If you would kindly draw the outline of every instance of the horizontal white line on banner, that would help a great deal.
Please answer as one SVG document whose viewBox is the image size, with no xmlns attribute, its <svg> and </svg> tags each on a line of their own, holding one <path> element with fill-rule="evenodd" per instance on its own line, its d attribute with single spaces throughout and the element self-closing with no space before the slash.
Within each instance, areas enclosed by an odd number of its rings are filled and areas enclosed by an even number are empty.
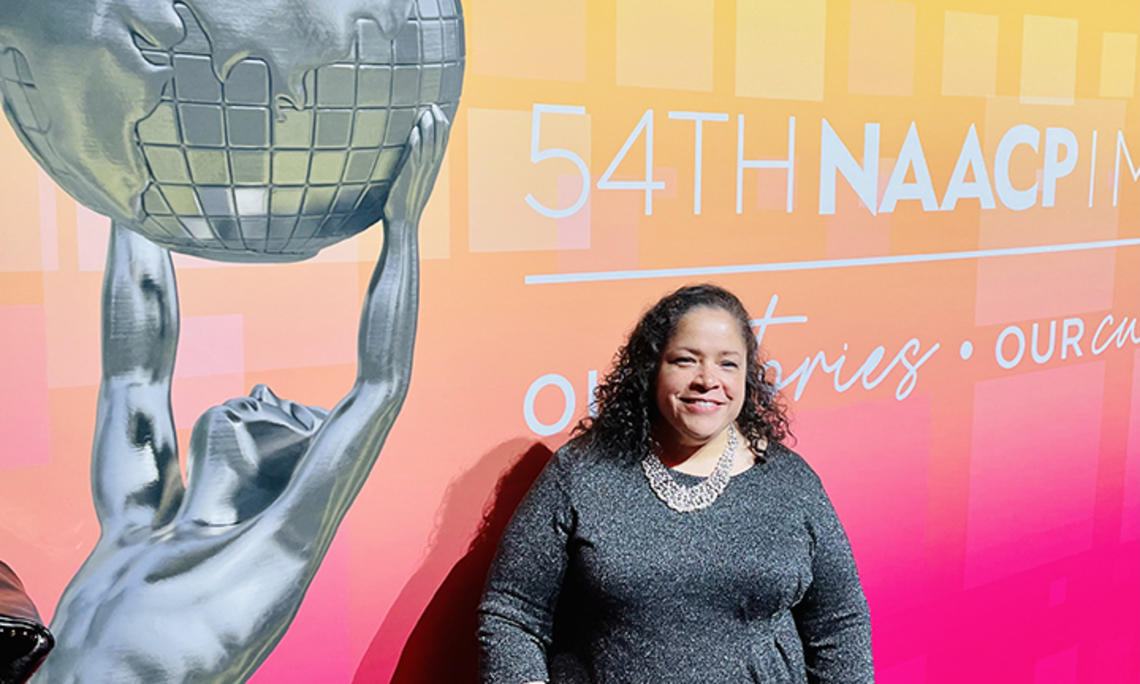
<svg viewBox="0 0 1140 684">
<path fill-rule="evenodd" d="M 720 275 L 766 272 L 791 271 L 945 261 L 980 258 L 1069 252 L 1140 245 L 1140 237 L 1092 242 L 920 254 L 913 254 L 835 259 L 701 267 L 604 271 L 529 275 L 525 276 L 525 284 L 553 284 Z"/>
</svg>

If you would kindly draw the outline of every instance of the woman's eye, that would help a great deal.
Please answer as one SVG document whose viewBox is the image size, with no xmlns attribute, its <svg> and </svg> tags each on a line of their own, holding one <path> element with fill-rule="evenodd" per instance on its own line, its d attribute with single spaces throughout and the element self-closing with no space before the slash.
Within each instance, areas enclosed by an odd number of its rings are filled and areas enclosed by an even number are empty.
<svg viewBox="0 0 1140 684">
<path fill-rule="evenodd" d="M 734 369 L 738 367 L 738 363 L 730 361 L 724 361 L 721 365 L 726 368 Z"/>
<path fill-rule="evenodd" d="M 690 365 L 696 361 L 691 357 L 679 357 L 674 359 L 674 363 L 678 365 Z"/>
</svg>

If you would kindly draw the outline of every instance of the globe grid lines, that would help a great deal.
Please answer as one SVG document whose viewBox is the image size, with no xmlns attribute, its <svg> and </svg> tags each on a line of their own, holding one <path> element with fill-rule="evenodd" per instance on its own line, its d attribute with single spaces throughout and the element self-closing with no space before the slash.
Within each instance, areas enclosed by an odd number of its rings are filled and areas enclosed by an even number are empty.
<svg viewBox="0 0 1140 684">
<path fill-rule="evenodd" d="M 391 38 L 384 38 L 376 21 L 357 20 L 350 53 L 343 58 L 308 71 L 302 76 L 303 101 L 290 105 L 273 101 L 273 85 L 280 76 L 254 55 L 241 60 L 221 82 L 211 68 L 212 45 L 188 4 L 173 2 L 185 28 L 185 36 L 170 48 L 159 47 L 133 32 L 134 48 L 146 61 L 172 69 L 152 109 L 131 125 L 130 133 L 142 163 L 136 218 L 101 209 L 165 247 L 209 258 L 245 261 L 286 261 L 307 258 L 323 248 L 366 229 L 378 219 L 419 110 L 433 101 L 454 121 L 462 85 L 465 57 L 462 11 L 456 0 L 415 0 L 410 15 Z M 70 191 L 82 192 L 84 179 L 71 180 L 67 167 L 52 161 L 63 156 L 53 150 L 50 124 L 31 66 L 17 46 L 0 45 L 0 87 L 18 135 Z"/>
<path fill-rule="evenodd" d="M 260 242 L 255 250 L 273 256 L 305 256 L 370 226 L 378 216 L 421 102 L 436 100 L 452 119 L 457 106 L 463 63 L 462 18 L 452 3 L 442 12 L 421 0 L 401 31 L 391 40 L 379 40 L 375 23 L 358 21 L 351 62 L 330 63 L 304 75 L 305 100 L 300 109 L 283 110 L 283 117 L 305 117 L 308 122 L 305 138 L 298 145 L 282 142 L 283 122 L 275 119 L 268 86 L 262 89 L 263 99 L 230 94 L 230 84 L 241 67 L 256 63 L 267 77 L 265 63 L 248 58 L 234 67 L 225 83 L 218 82 L 211 69 L 201 70 L 212 82 L 187 83 L 182 66 L 196 60 L 209 67 L 210 47 L 191 11 L 178 3 L 188 35 L 170 50 L 142 50 L 148 60 L 171 65 L 175 72 L 154 112 L 139 122 L 135 134 L 144 151 L 151 179 L 143 195 L 146 222 L 172 239 L 215 240 L 227 249 L 249 251 L 251 242 Z M 238 141 L 232 129 L 233 113 L 261 110 L 265 121 L 261 145 Z M 147 140 L 143 133 L 150 119 L 167 106 L 176 141 Z M 200 140 L 186 141 L 194 133 L 186 119 L 196 106 L 214 108 L 215 131 L 197 125 Z M 373 95 L 362 105 L 361 82 L 368 69 L 384 77 L 386 88 L 383 100 Z M 371 111 L 384 117 L 379 137 L 361 144 L 358 136 L 363 116 Z M 260 179 L 240 178 L 234 162 L 242 154 L 260 154 Z M 179 172 L 172 177 L 155 167 L 155 152 L 162 149 L 177 150 Z M 339 89 L 347 98 L 325 97 L 321 84 L 338 73 L 351 75 L 350 86 Z M 193 158 L 214 154 L 214 167 L 224 166 L 223 176 L 205 178 Z M 281 179 L 282 161 L 290 156 L 304 158 L 288 179 Z M 327 131 L 334 116 L 341 117 L 338 143 L 329 145 Z M 281 209 L 282 199 L 291 195 L 288 207 Z M 182 192 L 181 200 L 172 200 L 171 193 Z"/>
<path fill-rule="evenodd" d="M 0 52 L 0 93 L 22 123 L 24 128 L 41 136 L 47 133 L 48 127 L 46 115 L 35 84 L 31 77 L 30 68 L 24 55 L 15 48 L 8 48 Z M 34 127 L 26 124 L 29 119 L 34 122 Z M 20 96 L 15 98 L 14 93 Z M 13 85 L 15 90 L 10 89 Z"/>
</svg>

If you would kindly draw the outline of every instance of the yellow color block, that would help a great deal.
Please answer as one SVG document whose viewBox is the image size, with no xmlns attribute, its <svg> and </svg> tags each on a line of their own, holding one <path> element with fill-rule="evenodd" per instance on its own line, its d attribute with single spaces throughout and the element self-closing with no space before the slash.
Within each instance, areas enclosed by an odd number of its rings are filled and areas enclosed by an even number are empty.
<svg viewBox="0 0 1140 684">
<path fill-rule="evenodd" d="M 531 0 L 485 0 L 466 4 L 469 69 L 476 74 L 549 80 L 584 81 L 586 66 L 586 0 L 559 0 L 555 2 L 535 2 Z"/>
<path fill-rule="evenodd" d="M 912 95 L 914 89 L 916 8 L 910 3 L 881 0 L 852 0 L 851 7 L 849 72 L 848 87 L 851 93 L 878 95 Z"/>
<path fill-rule="evenodd" d="M 1118 97 L 1129 98 L 1133 96 L 1135 89 L 1137 50 L 1137 34 L 1106 32 L 1103 39 L 1101 65 L 1100 93 L 1101 97 Z"/>
<path fill-rule="evenodd" d="M 617 83 L 621 85 L 700 91 L 711 91 L 713 83 L 714 0 L 617 0 Z"/>
<path fill-rule="evenodd" d="M 1022 66 L 1020 99 L 1022 103 L 1037 104 L 1072 104 L 1075 96 L 1077 65 L 1078 20 L 1044 16 L 1026 15 L 1023 24 Z"/>
<path fill-rule="evenodd" d="M 783 0 L 737 0 L 736 74 L 735 95 L 740 96 L 821 101 L 824 94 L 824 81 L 826 10 L 825 0 L 800 0 L 794 3 Z"/>
<path fill-rule="evenodd" d="M 954 96 L 994 96 L 996 92 L 999 17 L 994 15 L 947 11 L 945 15 L 943 50 L 942 94 Z"/>
<path fill-rule="evenodd" d="M 531 111 L 468 109 L 468 189 L 469 249 L 474 252 L 498 251 L 577 249 L 588 246 L 588 236 L 580 233 L 588 230 L 589 201 L 571 216 L 562 219 L 543 216 L 526 202 L 528 193 L 540 204 L 551 209 L 565 209 L 573 205 L 582 189 L 582 179 L 574 162 L 564 157 L 545 159 L 536 163 L 530 161 Z M 560 149 L 580 157 L 589 169 L 589 116 L 574 114 L 542 114 L 540 118 L 539 151 Z"/>
</svg>

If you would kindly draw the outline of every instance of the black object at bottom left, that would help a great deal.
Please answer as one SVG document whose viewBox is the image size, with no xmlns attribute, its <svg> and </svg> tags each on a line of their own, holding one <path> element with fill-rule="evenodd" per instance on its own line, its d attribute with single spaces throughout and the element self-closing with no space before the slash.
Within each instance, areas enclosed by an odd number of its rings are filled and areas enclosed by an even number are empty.
<svg viewBox="0 0 1140 684">
<path fill-rule="evenodd" d="M 35 672 L 54 645 L 54 638 L 42 622 L 33 603 L 27 595 L 20 580 L 8 565 L 0 560 L 0 684 L 22 684 Z"/>
</svg>

